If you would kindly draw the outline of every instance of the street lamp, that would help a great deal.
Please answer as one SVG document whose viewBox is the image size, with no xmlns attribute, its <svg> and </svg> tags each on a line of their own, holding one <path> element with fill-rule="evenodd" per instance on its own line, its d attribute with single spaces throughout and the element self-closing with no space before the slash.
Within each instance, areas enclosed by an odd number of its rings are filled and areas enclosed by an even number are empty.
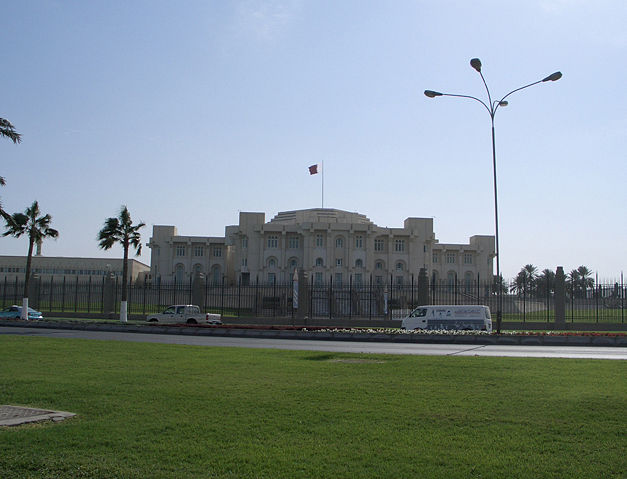
<svg viewBox="0 0 627 479">
<path fill-rule="evenodd" d="M 497 333 L 500 334 L 502 318 L 502 283 L 500 269 L 499 238 L 498 213 L 497 178 L 496 161 L 495 134 L 494 121 L 495 115 L 499 107 L 503 107 L 509 105 L 505 99 L 516 92 L 543 82 L 556 81 L 562 77 L 562 73 L 558 71 L 548 76 L 543 79 L 523 86 L 513 90 L 508 93 L 499 100 L 493 101 L 489 89 L 482 72 L 482 65 L 480 59 L 474 57 L 470 62 L 471 67 L 479 73 L 486 89 L 488 97 L 488 104 L 475 96 L 444 93 L 431 90 L 425 90 L 424 93 L 427 97 L 432 98 L 443 96 L 466 98 L 474 100 L 482 104 L 489 113 L 491 120 L 492 150 L 493 168 L 494 200 L 495 224 L 495 238 L 497 279 L 498 283 L 497 300 Z"/>
</svg>

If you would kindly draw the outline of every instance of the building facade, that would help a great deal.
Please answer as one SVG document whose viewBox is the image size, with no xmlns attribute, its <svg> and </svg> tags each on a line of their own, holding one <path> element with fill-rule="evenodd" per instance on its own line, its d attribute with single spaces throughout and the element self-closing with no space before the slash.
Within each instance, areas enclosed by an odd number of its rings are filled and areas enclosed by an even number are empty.
<svg viewBox="0 0 627 479">
<path fill-rule="evenodd" d="M 162 280 L 175 281 L 180 284 L 188 281 L 196 273 L 203 273 L 211 283 L 221 282 L 223 277 L 226 273 L 227 256 L 228 250 L 226 246 L 224 237 L 179 236 L 175 226 L 154 225 L 153 234 L 147 245 L 151 250 L 151 280 L 156 281 Z"/>
<path fill-rule="evenodd" d="M 102 277 L 110 273 L 122 277 L 123 262 L 122 258 L 89 258 L 67 257 L 51 257 L 39 255 L 32 256 L 31 273 L 38 275 L 43 279 L 56 278 L 70 280 L 82 279 L 86 280 L 90 277 Z M 16 279 L 23 281 L 26 267 L 27 256 L 0 256 L 0 280 L 14 281 Z M 129 259 L 129 280 L 134 281 L 142 281 L 150 271 L 150 267 L 134 259 Z"/>
<path fill-rule="evenodd" d="M 494 236 L 472 236 L 467 244 L 441 244 L 435 237 L 432 218 L 406 218 L 402 228 L 390 228 L 377 226 L 362 214 L 333 209 L 319 208 L 278 213 L 271 221 L 265 222 L 265 213 L 243 212 L 239 214 L 239 225 L 226 226 L 224 238 L 178 236 L 174 226 L 153 226 L 153 236 L 148 244 L 151 249 L 151 276 L 186 281 L 196 272 L 207 274 L 210 282 L 222 281 L 222 276 L 229 284 L 280 283 L 290 282 L 295 270 L 303 270 L 316 283 L 325 283 L 362 285 L 373 284 L 410 284 L 417 276 L 421 268 L 425 268 L 432 281 L 460 281 L 469 282 L 489 279 L 493 276 Z"/>
</svg>

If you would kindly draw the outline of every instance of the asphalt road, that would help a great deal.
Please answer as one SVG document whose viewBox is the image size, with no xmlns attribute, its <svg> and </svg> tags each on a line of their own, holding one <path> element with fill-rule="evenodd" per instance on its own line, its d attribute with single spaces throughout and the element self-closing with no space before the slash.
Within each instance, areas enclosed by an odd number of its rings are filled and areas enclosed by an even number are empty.
<svg viewBox="0 0 627 479">
<path fill-rule="evenodd" d="M 613 347 L 548 346 L 473 345 L 447 344 L 433 344 L 339 341 L 324 341 L 293 339 L 270 339 L 223 337 L 178 335 L 73 330 L 6 327 L 0 327 L 0 335 L 13 335 L 60 338 L 159 343 L 201 346 L 259 348 L 356 353 L 426 355 L 514 357 L 575 358 L 627 360 L 627 348 Z"/>
</svg>

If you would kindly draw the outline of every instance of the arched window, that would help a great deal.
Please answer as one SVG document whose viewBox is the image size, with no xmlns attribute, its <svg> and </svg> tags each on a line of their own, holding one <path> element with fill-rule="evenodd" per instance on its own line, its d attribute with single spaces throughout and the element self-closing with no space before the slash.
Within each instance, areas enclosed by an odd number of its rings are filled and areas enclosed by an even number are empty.
<svg viewBox="0 0 627 479">
<path fill-rule="evenodd" d="M 336 240 L 336 248 L 343 248 L 344 241 L 343 237 L 337 237 Z"/>
<path fill-rule="evenodd" d="M 268 261 L 268 267 L 273 268 L 275 268 L 277 264 L 276 259 L 274 258 L 270 258 Z"/>
<path fill-rule="evenodd" d="M 383 270 L 384 269 L 384 265 L 383 261 L 377 261 L 375 264 L 375 269 L 379 270 Z"/>
<path fill-rule="evenodd" d="M 363 268 L 363 261 L 361 259 L 357 259 L 355 262 L 355 267 L 358 268 Z"/>
<path fill-rule="evenodd" d="M 318 267 L 323 267 L 324 265 L 324 263 L 323 258 L 320 257 L 316 259 L 315 266 Z"/>
<path fill-rule="evenodd" d="M 295 270 L 298 266 L 298 262 L 296 258 L 290 258 L 288 262 L 289 267 L 291 272 Z"/>
<path fill-rule="evenodd" d="M 177 264 L 175 268 L 175 278 L 176 282 L 180 284 L 184 281 L 185 273 L 185 268 L 183 264 Z"/>
<path fill-rule="evenodd" d="M 396 271 L 400 272 L 404 271 L 404 264 L 401 262 L 397 262 L 396 265 Z"/>
</svg>

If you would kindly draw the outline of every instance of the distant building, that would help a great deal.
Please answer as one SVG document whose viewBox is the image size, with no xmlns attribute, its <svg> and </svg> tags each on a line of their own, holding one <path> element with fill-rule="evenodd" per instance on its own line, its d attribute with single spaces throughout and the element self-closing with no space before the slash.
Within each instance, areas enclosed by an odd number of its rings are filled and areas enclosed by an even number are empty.
<svg viewBox="0 0 627 479">
<path fill-rule="evenodd" d="M 119 258 L 89 258 L 67 257 L 50 257 L 37 255 L 32 257 L 31 274 L 37 274 L 43 279 L 52 277 L 60 279 L 73 280 L 77 278 L 86 280 L 90 277 L 102 277 L 110 272 L 119 277 L 122 276 L 123 259 Z M 25 273 L 27 256 L 0 256 L 0 280 L 14 281 L 15 279 L 22 280 Z M 150 271 L 150 267 L 134 259 L 129 259 L 129 279 L 133 281 L 142 281 Z"/>
<path fill-rule="evenodd" d="M 469 282 L 491 278 L 493 274 L 494 236 L 471 236 L 468 244 L 441 244 L 435 237 L 432 218 L 407 218 L 402 228 L 379 227 L 362 214 L 333 209 L 307 209 L 279 213 L 269 222 L 265 222 L 265 213 L 242 212 L 239 216 L 239 224 L 225 227 L 225 237 L 178 236 L 175 226 L 153 226 L 153 237 L 147 245 L 151 248 L 151 277 L 187 282 L 195 272 L 206 274 L 210 282 L 221 282 L 223 277 L 231 284 L 240 282 L 244 284 L 286 282 L 291 279 L 296 269 L 305 271 L 317 284 L 332 281 L 336 284 L 388 284 L 408 284 L 417 276 L 420 269 L 425 268 L 433 281 L 460 281 Z"/>
</svg>

